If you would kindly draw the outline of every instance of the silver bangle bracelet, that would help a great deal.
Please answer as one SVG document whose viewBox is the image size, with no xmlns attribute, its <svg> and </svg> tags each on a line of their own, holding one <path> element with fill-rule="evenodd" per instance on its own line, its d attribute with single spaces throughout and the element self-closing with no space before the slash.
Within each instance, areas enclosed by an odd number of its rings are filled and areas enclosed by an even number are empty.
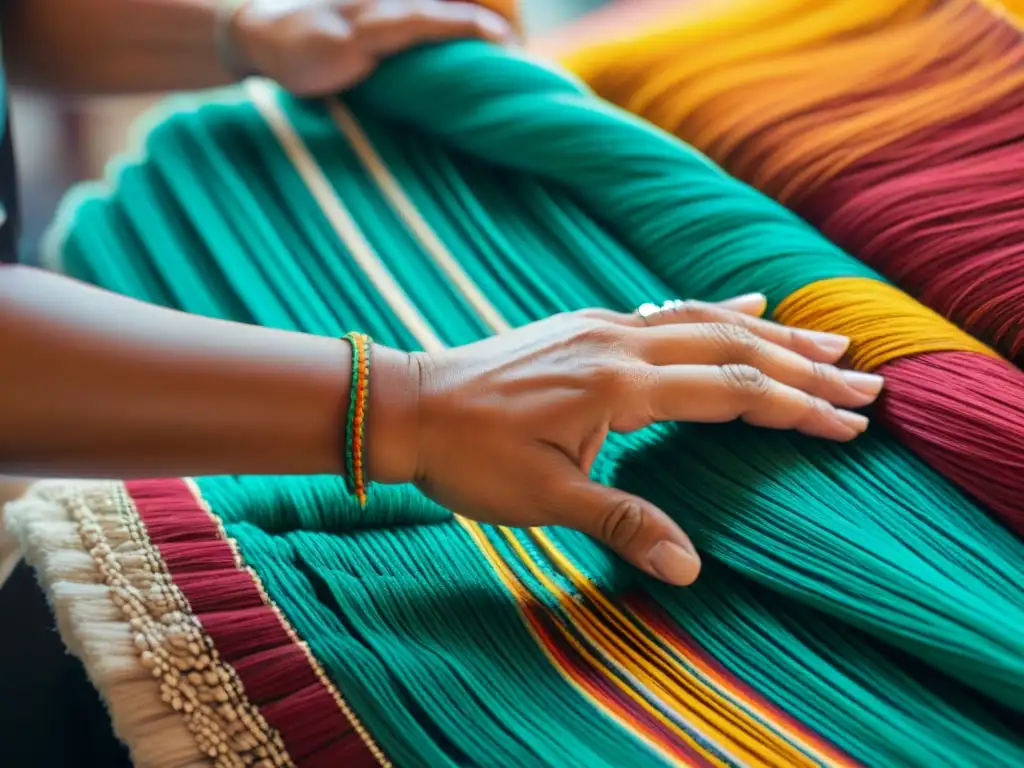
<svg viewBox="0 0 1024 768">
<path fill-rule="evenodd" d="M 215 27 L 214 33 L 216 53 L 222 67 L 234 77 L 239 80 L 259 74 L 238 54 L 237 47 L 233 35 L 232 24 L 237 14 L 248 0 L 219 0 L 214 21 Z"/>
</svg>

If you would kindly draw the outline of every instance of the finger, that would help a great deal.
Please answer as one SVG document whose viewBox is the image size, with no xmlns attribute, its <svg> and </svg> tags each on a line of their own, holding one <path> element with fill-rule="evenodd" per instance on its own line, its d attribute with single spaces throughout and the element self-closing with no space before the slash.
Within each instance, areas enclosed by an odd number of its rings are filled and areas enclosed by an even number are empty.
<svg viewBox="0 0 1024 768">
<path fill-rule="evenodd" d="M 774 380 L 845 407 L 862 407 L 876 400 L 883 386 L 883 377 L 874 374 L 844 370 L 823 362 L 816 361 L 774 342 L 765 339 L 753 330 L 732 323 L 704 323 L 700 324 L 671 324 L 625 331 L 629 336 L 629 347 L 643 360 L 655 366 L 682 365 L 707 365 L 722 366 L 730 364 L 748 365 L 758 369 Z"/>
<path fill-rule="evenodd" d="M 839 335 L 785 326 L 759 318 L 765 308 L 765 297 L 761 294 L 748 294 L 715 304 L 690 300 L 668 300 L 661 305 L 645 304 L 633 314 L 616 313 L 609 310 L 585 310 L 588 316 L 635 328 L 645 328 L 688 323 L 729 323 L 743 327 L 763 338 L 819 362 L 834 363 L 842 357 L 849 345 L 849 338 Z"/>
<path fill-rule="evenodd" d="M 694 582 L 700 571 L 700 558 L 688 537 L 668 515 L 646 500 L 619 490 L 601 485 L 566 469 L 566 477 L 549 500 L 549 512 L 559 524 L 582 531 L 601 541 L 630 563 L 656 578 L 683 587 Z"/>
<path fill-rule="evenodd" d="M 670 299 L 659 305 L 651 303 L 645 303 L 633 313 L 624 313 L 604 308 L 592 308 L 581 310 L 580 314 L 590 318 L 637 328 L 648 327 L 647 318 L 654 314 L 669 310 L 684 302 L 678 299 Z M 717 303 L 718 306 L 737 311 L 750 316 L 761 317 L 766 307 L 766 297 L 762 294 L 754 293 L 728 299 Z"/>
<path fill-rule="evenodd" d="M 740 326 L 765 339 L 817 361 L 833 363 L 840 359 L 849 346 L 849 339 L 839 335 L 789 327 L 756 317 L 731 307 L 695 301 L 676 302 L 647 319 L 647 327 L 684 323 L 729 323 Z"/>
<path fill-rule="evenodd" d="M 695 365 L 651 368 L 649 376 L 643 377 L 647 410 L 652 421 L 673 421 L 722 423 L 740 419 L 751 425 L 776 429 L 792 429 L 811 436 L 840 441 L 851 440 L 866 430 L 869 420 L 863 415 L 836 408 L 825 400 L 776 381 L 758 369 L 745 365 L 703 366 Z"/>
<path fill-rule="evenodd" d="M 354 15 L 353 23 L 361 48 L 372 56 L 385 57 L 424 43 L 452 39 L 467 38 L 503 42 L 511 37 L 511 27 L 501 16 L 476 4 L 465 2 L 437 2 L 418 3 L 411 11 L 408 3 L 394 2 L 379 2 L 367 6 Z"/>
<path fill-rule="evenodd" d="M 730 298 L 717 302 L 698 302 L 694 300 L 688 301 L 680 299 L 668 299 L 659 306 L 649 305 L 641 305 L 647 307 L 647 316 L 656 313 L 670 313 L 675 310 L 682 308 L 690 304 L 704 304 L 734 311 L 753 317 L 762 317 L 767 307 L 767 299 L 765 295 L 760 293 L 751 293 Z M 643 325 L 650 325 L 646 321 Z"/>
</svg>

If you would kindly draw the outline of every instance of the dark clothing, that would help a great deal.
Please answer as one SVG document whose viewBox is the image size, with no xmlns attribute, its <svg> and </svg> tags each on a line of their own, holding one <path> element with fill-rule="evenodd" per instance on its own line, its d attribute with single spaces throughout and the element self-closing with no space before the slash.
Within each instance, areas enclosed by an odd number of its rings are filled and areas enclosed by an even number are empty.
<svg viewBox="0 0 1024 768">
<path fill-rule="evenodd" d="M 66 653 L 63 643 L 56 631 L 50 610 L 30 568 L 21 562 L 0 590 L 0 691 L 0 742 L 3 746 L 2 765 L 10 768 L 131 768 L 126 750 L 113 735 L 108 715 L 97 693 L 88 680 L 80 662 Z"/>
<path fill-rule="evenodd" d="M 0 141 L 0 212 L 0 263 L 14 263 L 17 259 L 17 245 L 19 232 L 20 216 L 18 205 L 13 153 L 13 145 L 9 123 L 4 128 L 2 141 Z"/>
<path fill-rule="evenodd" d="M 120 768 L 131 765 L 124 747 L 114 738 L 107 713 L 78 660 L 67 654 L 55 627 L 54 620 L 31 569 L 22 562 L 0 589 L 0 748 L 0 762 L 7 768 Z M 6 79 L 0 59 L 0 181 L 0 264 L 17 262 L 17 247 L 20 221 Z M 7 1 L 0 0 L 0 26 Z"/>
<path fill-rule="evenodd" d="M 18 190 L 15 173 L 12 136 L 10 128 L 9 101 L 7 97 L 7 84 L 0 60 L 0 128 L 3 132 L 0 138 L 0 263 L 14 263 L 17 259 L 17 247 L 20 219 L 17 197 Z M 2 14 L 6 0 L 0 0 L 0 24 L 2 24 Z"/>
</svg>

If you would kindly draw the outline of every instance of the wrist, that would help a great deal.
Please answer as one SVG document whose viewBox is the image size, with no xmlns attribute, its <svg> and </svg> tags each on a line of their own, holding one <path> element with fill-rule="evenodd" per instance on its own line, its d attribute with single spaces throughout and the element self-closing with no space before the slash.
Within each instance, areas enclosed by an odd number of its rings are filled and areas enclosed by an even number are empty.
<svg viewBox="0 0 1024 768">
<path fill-rule="evenodd" d="M 222 67 L 237 81 L 259 74 L 246 52 L 241 40 L 242 36 L 240 25 L 245 9 L 252 0 L 217 0 L 217 11 L 215 19 L 215 38 L 218 58 Z"/>
<path fill-rule="evenodd" d="M 365 469 L 370 482 L 385 484 L 397 484 L 413 482 L 417 475 L 419 464 L 418 416 L 420 391 L 420 356 L 374 344 L 372 350 L 372 369 L 369 391 L 369 406 L 367 412 Z"/>
</svg>

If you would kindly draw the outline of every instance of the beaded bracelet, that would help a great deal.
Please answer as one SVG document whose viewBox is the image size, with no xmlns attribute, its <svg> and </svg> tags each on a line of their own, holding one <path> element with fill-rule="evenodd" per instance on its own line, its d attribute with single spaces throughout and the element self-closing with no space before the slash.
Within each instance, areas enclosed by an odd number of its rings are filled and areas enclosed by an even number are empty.
<svg viewBox="0 0 1024 768">
<path fill-rule="evenodd" d="M 365 507 L 367 502 L 367 485 L 364 468 L 365 446 L 365 423 L 368 407 L 370 363 L 372 341 L 369 336 L 356 332 L 350 332 L 341 337 L 350 344 L 352 352 L 352 374 L 348 412 L 346 420 L 344 452 L 346 489 L 355 496 L 361 507 Z"/>
</svg>

